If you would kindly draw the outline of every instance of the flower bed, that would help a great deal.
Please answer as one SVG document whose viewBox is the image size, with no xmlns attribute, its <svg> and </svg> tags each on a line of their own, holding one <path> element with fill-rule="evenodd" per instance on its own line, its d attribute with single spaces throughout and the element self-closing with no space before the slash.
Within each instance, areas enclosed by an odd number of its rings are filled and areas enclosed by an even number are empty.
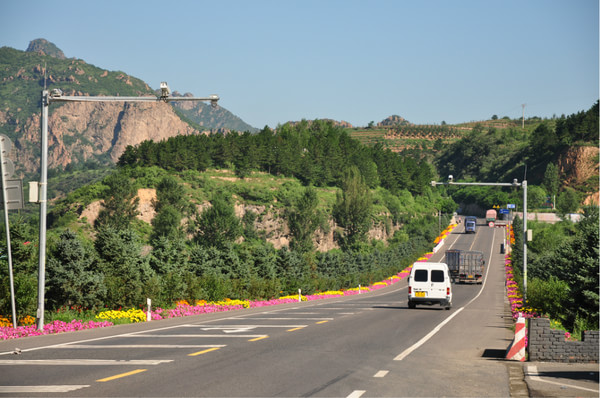
<svg viewBox="0 0 600 398">
<path fill-rule="evenodd" d="M 88 329 L 113 326 L 113 323 L 108 321 L 98 322 L 93 321 L 83 322 L 80 320 L 74 320 L 70 322 L 56 321 L 44 325 L 44 330 L 42 331 L 37 330 L 35 325 L 24 326 L 20 326 L 15 329 L 11 327 L 0 327 L 0 339 L 5 340 L 31 336 L 44 335 Z"/>
</svg>

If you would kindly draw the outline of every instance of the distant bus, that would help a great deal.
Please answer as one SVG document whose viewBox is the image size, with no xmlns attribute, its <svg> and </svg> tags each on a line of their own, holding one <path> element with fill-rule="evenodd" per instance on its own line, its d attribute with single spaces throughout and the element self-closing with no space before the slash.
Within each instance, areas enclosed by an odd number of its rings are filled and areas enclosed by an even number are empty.
<svg viewBox="0 0 600 398">
<path fill-rule="evenodd" d="M 475 233 L 476 231 L 476 225 L 477 221 L 476 217 L 472 216 L 468 216 L 466 217 L 465 218 L 465 233 Z"/>
</svg>

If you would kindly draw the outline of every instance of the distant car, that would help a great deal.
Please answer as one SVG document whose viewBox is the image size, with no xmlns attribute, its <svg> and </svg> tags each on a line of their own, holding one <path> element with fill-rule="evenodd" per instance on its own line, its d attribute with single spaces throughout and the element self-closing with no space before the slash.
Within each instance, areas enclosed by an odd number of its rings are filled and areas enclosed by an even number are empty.
<svg viewBox="0 0 600 398">
<path fill-rule="evenodd" d="M 447 264 L 442 263 L 418 262 L 413 264 L 408 283 L 408 307 L 414 309 L 417 304 L 422 305 L 434 305 L 438 304 L 448 310 L 452 307 L 452 285 Z"/>
</svg>

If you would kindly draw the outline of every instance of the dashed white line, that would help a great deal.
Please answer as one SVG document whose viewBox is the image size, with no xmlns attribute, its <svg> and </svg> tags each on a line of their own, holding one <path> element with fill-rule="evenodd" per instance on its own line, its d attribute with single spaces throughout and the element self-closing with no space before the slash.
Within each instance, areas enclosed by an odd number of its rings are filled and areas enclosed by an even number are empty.
<svg viewBox="0 0 600 398">
<path fill-rule="evenodd" d="M 346 397 L 348 398 L 359 398 L 367 391 L 365 390 L 356 390 L 351 393 L 351 394 Z"/>
<path fill-rule="evenodd" d="M 386 376 L 389 372 L 388 370 L 380 370 L 372 377 L 377 378 L 382 378 Z"/>
</svg>

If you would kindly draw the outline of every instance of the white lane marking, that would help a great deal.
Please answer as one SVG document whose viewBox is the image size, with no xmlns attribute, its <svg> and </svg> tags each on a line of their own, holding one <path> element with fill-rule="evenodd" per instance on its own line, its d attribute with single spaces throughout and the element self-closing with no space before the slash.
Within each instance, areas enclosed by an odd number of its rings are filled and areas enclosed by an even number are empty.
<svg viewBox="0 0 600 398">
<path fill-rule="evenodd" d="M 283 317 L 279 318 L 275 317 L 252 317 L 252 319 L 267 320 L 332 320 L 335 318 L 322 318 L 324 317 L 314 318 L 294 317 Z"/>
<path fill-rule="evenodd" d="M 219 348 L 227 346 L 225 345 L 172 345 L 150 344 L 141 344 L 137 345 L 133 344 L 129 345 L 109 345 L 93 344 L 87 345 L 83 344 L 75 345 L 66 345 L 54 347 L 56 348 L 69 349 L 99 349 L 114 348 L 118 349 L 127 348 L 185 348 L 183 349 L 192 348 L 212 348 L 217 347 Z"/>
<path fill-rule="evenodd" d="M 382 378 L 386 376 L 389 372 L 388 370 L 380 370 L 372 377 L 377 378 Z"/>
<path fill-rule="evenodd" d="M 173 362 L 173 360 L 105 360 L 83 359 L 48 359 L 44 360 L 0 360 L 0 365 L 69 365 L 73 366 L 86 365 L 98 365 L 103 366 L 107 365 L 111 366 L 116 365 L 127 365 L 131 366 L 150 365 L 160 365 L 158 364 Z"/>
<path fill-rule="evenodd" d="M 243 327 L 231 326 L 229 327 L 204 327 L 200 329 L 203 331 L 209 331 L 220 330 L 224 332 L 225 333 L 237 333 L 248 332 L 256 328 L 251 326 L 247 327 Z"/>
<path fill-rule="evenodd" d="M 351 393 L 351 394 L 346 397 L 348 398 L 359 398 L 367 391 L 365 390 L 356 390 Z"/>
<path fill-rule="evenodd" d="M 537 366 L 527 366 L 527 376 L 531 378 L 532 380 L 545 383 L 578 389 L 591 392 L 599 393 L 600 391 L 596 389 L 591 389 L 579 386 L 545 380 L 539 377 L 540 376 L 537 369 Z"/>
<path fill-rule="evenodd" d="M 136 335 L 134 336 L 124 335 L 120 337 L 131 337 L 138 338 L 142 337 L 159 338 L 208 338 L 212 337 L 225 338 L 254 338 L 267 336 L 263 334 L 245 335 L 238 335 L 216 334 L 185 334 L 163 335 L 156 335 L 144 334 L 142 335 Z"/>
<path fill-rule="evenodd" d="M 318 315 L 321 313 L 317 312 L 301 312 L 291 311 L 288 313 L 282 313 L 285 315 L 289 314 L 290 315 Z"/>
<path fill-rule="evenodd" d="M 417 342 L 410 347 L 394 358 L 395 361 L 401 361 L 407 356 L 415 350 L 424 344 L 432 337 L 447 323 L 463 310 L 466 307 L 462 307 L 455 312 L 447 318 L 426 335 Z"/>
<path fill-rule="evenodd" d="M 219 329 L 224 329 L 245 328 L 287 328 L 302 327 L 306 327 L 307 325 L 292 324 L 294 325 L 184 325 L 184 327 L 208 328 Z"/>
<path fill-rule="evenodd" d="M 0 393 L 61 393 L 73 391 L 80 389 L 89 387 L 91 385 L 37 385 L 33 386 L 0 386 Z"/>
</svg>

